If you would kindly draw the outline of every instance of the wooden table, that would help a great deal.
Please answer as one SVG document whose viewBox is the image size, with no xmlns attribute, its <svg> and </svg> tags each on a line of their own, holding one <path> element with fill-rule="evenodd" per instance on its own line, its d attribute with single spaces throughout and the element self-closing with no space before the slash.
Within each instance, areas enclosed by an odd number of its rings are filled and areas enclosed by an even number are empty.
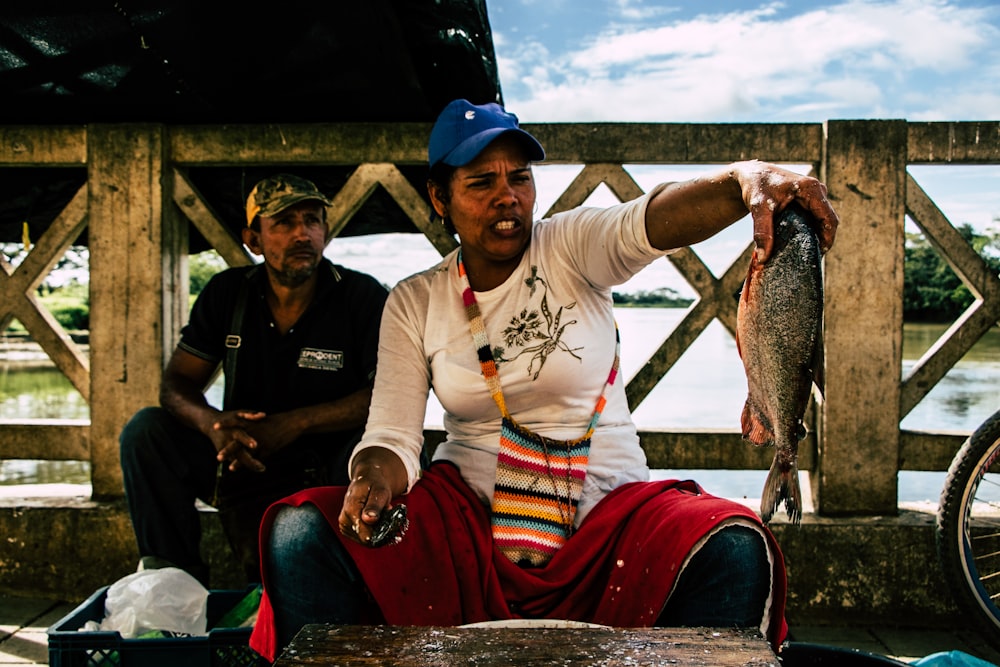
<svg viewBox="0 0 1000 667">
<path fill-rule="evenodd" d="M 678 628 L 534 627 L 442 627 L 306 625 L 274 663 L 274 667 L 290 667 L 304 665 L 339 665 L 417 667 L 472 665 L 480 667 L 537 665 L 584 666 L 694 665 L 715 667 L 780 665 L 768 643 L 759 633 L 732 629 L 698 628 Z"/>
</svg>

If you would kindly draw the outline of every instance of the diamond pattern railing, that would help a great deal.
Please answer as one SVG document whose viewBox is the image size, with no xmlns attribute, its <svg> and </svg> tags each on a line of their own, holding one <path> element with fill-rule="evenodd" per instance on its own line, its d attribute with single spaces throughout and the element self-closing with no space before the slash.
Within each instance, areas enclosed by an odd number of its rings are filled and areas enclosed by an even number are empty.
<svg viewBox="0 0 1000 667">
<path fill-rule="evenodd" d="M 753 248 L 751 243 L 720 278 L 716 278 L 693 249 L 685 247 L 667 258 L 700 296 L 685 316 L 628 384 L 627 389 L 630 409 L 635 410 L 655 387 L 687 349 L 701 334 L 713 320 L 718 319 L 729 332 L 735 335 L 737 302 L 734 296 L 741 287 Z M 582 205 L 602 183 L 621 201 L 628 201 L 642 195 L 643 191 L 622 164 L 612 163 L 588 164 L 556 200 L 546 216 Z"/>
<path fill-rule="evenodd" d="M 909 216 L 923 232 L 926 237 L 974 296 L 975 300 L 915 365 L 903 380 L 900 410 L 901 421 L 924 398 L 945 375 L 1000 318 L 1000 279 L 964 239 L 912 176 L 907 174 L 906 207 Z"/>
<path fill-rule="evenodd" d="M 864 447 L 870 439 L 881 440 L 879 458 L 898 457 L 898 468 L 944 470 L 961 437 L 900 432 L 897 425 L 1000 316 L 1000 284 L 912 177 L 894 172 L 872 182 L 854 169 L 890 163 L 878 154 L 866 159 L 865 132 L 889 145 L 901 124 L 904 145 L 892 149 L 914 161 L 966 164 L 1000 163 L 1000 123 L 882 124 L 876 121 L 833 121 L 826 134 L 814 125 L 717 126 L 636 124 L 536 125 L 530 129 L 549 146 L 549 163 L 584 165 L 546 214 L 582 204 L 602 184 L 623 202 L 643 193 L 624 165 L 724 163 L 752 156 L 775 162 L 812 164 L 831 189 L 830 196 L 844 217 L 832 266 L 829 259 L 828 328 L 836 355 L 851 350 L 850 360 L 826 356 L 827 364 L 850 364 L 849 381 L 865 391 L 900 398 L 894 433 L 866 433 L 848 446 Z M 187 175 L 188 166 L 348 166 L 353 170 L 330 206 L 331 237 L 340 234 L 377 189 L 385 191 L 411 223 L 443 255 L 457 242 L 431 221 L 429 205 L 400 169 L 422 163 L 427 126 L 394 125 L 189 128 L 143 127 L 135 134 L 153 148 L 134 159 L 154 166 L 130 181 L 131 165 L 104 160 L 100 168 L 113 171 L 115 186 L 91 181 L 79 191 L 16 269 L 0 258 L 0 326 L 17 317 L 96 412 L 122 408 L 94 402 L 92 387 L 112 383 L 123 396 L 148 395 L 159 379 L 114 365 L 115 377 L 95 377 L 87 358 L 32 295 L 35 289 L 99 209 L 124 218 L 120 224 L 137 225 L 136 238 L 151 239 L 177 215 L 201 234 L 231 266 L 253 261 Z M 843 336 L 857 319 L 858 294 L 900 299 L 902 295 L 886 294 L 885 285 L 903 282 L 855 285 L 843 277 L 865 274 L 864 267 L 878 263 L 879 254 L 899 251 L 851 241 L 879 225 L 901 228 L 904 213 L 916 222 L 978 299 L 901 381 L 897 371 L 899 360 L 869 355 Z M 638 406 L 714 319 L 734 334 L 738 293 L 753 249 L 751 244 L 717 277 L 691 248 L 673 254 L 668 259 L 699 296 L 695 304 L 626 387 L 631 408 Z M 703 429 L 689 432 L 642 432 L 651 467 L 766 469 L 772 453 L 745 446 L 733 429 Z M 0 128 L 0 167 L 88 165 L 98 147 L 88 146 L 86 129 Z M 89 434 L 86 426 L 3 424 L 0 458 L 84 458 L 116 451 L 108 442 L 98 447 L 87 439 L 110 437 L 106 418 L 100 435 Z M 820 405 L 812 416 L 819 428 L 802 453 L 801 469 L 820 469 L 822 479 L 843 479 L 854 467 L 836 463 L 840 453 L 817 444 L 839 412 Z M 121 184 L 140 184 L 154 194 L 162 181 L 163 220 L 148 219 L 121 206 Z M 864 398 L 845 411 L 861 425 L 869 415 L 884 414 L 884 407 Z M 868 226 L 862 225 L 858 207 L 889 201 Z M 122 266 L 122 272 L 161 271 L 178 259 L 165 252 L 163 267 Z M 164 326 L 160 321 L 121 321 L 122 329 Z M 840 376 L 834 396 L 853 395 Z M 179 301 L 179 296 L 164 289 L 164 301 Z M 884 326 L 901 328 L 890 316 Z M 104 461 L 104 470 L 116 467 L 114 461 Z M 114 413 L 122 424 L 129 415 Z M 154 219 L 160 208 L 148 207 Z M 111 147 L 115 132 L 106 132 Z M 884 316 L 877 306 L 872 316 Z"/>
<path fill-rule="evenodd" d="M 4 257 L 0 256 L 0 331 L 4 331 L 15 317 L 22 324 L 58 368 L 87 401 L 90 394 L 89 362 L 87 357 L 53 316 L 40 303 L 34 292 L 83 230 L 87 219 L 87 188 L 83 186 L 34 245 L 21 264 L 14 268 Z"/>
</svg>

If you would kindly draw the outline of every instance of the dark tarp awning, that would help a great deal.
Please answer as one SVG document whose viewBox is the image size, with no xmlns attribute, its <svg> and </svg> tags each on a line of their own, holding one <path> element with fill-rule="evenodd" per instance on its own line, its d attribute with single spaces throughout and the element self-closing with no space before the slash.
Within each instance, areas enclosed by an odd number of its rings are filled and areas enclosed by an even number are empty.
<svg viewBox="0 0 1000 667">
<path fill-rule="evenodd" d="M 485 0 L 365 0 L 361 2 L 313 2 L 289 0 L 257 7 L 191 0 L 125 0 L 60 2 L 41 1 L 7 3 L 0 11 L 0 124 L 82 124 L 100 122 L 152 122 L 172 124 L 431 121 L 449 100 L 462 96 L 477 102 L 502 100 Z M 3 169 L 0 181 L 0 242 L 19 242 L 25 220 L 36 238 L 86 179 L 82 170 Z M 260 173 L 215 169 L 191 176 L 220 216 L 238 215 L 243 184 L 275 170 L 269 168 Z M 375 196 L 345 232 L 393 231 L 395 216 L 379 209 L 396 206 Z M 347 177 L 345 170 L 296 170 L 330 192 Z M 192 251 L 200 250 L 204 240 L 192 238 Z M 422 188 L 422 174 L 408 175 Z"/>
</svg>

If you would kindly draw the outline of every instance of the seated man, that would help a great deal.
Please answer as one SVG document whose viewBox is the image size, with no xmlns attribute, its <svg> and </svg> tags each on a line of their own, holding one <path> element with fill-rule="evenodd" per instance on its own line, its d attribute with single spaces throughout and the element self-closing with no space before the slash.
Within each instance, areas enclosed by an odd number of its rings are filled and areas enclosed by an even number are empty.
<svg viewBox="0 0 1000 667">
<path fill-rule="evenodd" d="M 230 268 L 214 276 L 197 299 L 165 371 L 160 392 L 161 407 L 145 407 L 126 424 L 119 438 L 126 496 L 140 554 L 140 570 L 176 565 L 208 585 L 208 570 L 200 555 L 200 524 L 195 498 L 217 507 L 226 535 L 250 582 L 259 581 L 258 528 L 262 513 L 274 500 L 316 484 L 347 484 L 347 459 L 365 424 L 375 370 L 379 327 L 387 289 L 373 277 L 335 265 L 323 257 L 327 233 L 326 208 L 331 202 L 308 180 L 281 173 L 258 183 L 247 199 L 243 242 L 264 261 L 255 266 Z M 204 392 L 220 365 L 224 365 L 225 389 L 222 411 L 209 405 Z"/>
</svg>

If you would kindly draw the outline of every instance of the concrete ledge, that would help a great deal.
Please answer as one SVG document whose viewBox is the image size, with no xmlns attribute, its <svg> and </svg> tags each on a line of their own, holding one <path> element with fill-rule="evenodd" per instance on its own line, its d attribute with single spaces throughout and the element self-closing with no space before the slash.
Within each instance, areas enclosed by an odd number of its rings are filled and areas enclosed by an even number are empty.
<svg viewBox="0 0 1000 667">
<path fill-rule="evenodd" d="M 937 507 L 928 503 L 902 505 L 897 516 L 829 518 L 806 514 L 800 526 L 789 525 L 776 517 L 770 526 L 785 556 L 789 588 L 787 614 L 790 624 L 890 624 L 902 626 L 959 627 L 962 622 L 938 565 L 934 533 Z"/>
<path fill-rule="evenodd" d="M 97 589 L 135 571 L 138 563 L 138 554 L 125 500 L 99 502 L 83 497 L 44 497 L 14 498 L 0 496 L 0 588 L 9 594 L 69 601 L 82 601 Z M 202 514 L 203 538 L 202 553 L 211 570 L 211 589 L 234 589 L 245 587 L 241 568 L 228 565 L 235 562 L 214 510 L 204 510 Z"/>
<path fill-rule="evenodd" d="M 960 620 L 937 564 L 934 542 L 934 509 L 930 507 L 904 507 L 897 516 L 829 518 L 806 514 L 800 526 L 788 525 L 778 516 L 770 525 L 784 552 L 789 580 L 787 617 L 792 625 L 889 624 L 902 626 L 959 627 Z M 0 589 L 12 594 L 73 601 L 83 600 L 95 590 L 135 570 L 137 558 L 132 530 L 123 501 L 97 502 L 81 497 L 0 498 Z M 232 557 L 214 511 L 202 513 L 204 535 L 203 552 L 212 569 L 211 588 L 241 588 L 244 584 L 239 573 L 225 570 Z"/>
</svg>

